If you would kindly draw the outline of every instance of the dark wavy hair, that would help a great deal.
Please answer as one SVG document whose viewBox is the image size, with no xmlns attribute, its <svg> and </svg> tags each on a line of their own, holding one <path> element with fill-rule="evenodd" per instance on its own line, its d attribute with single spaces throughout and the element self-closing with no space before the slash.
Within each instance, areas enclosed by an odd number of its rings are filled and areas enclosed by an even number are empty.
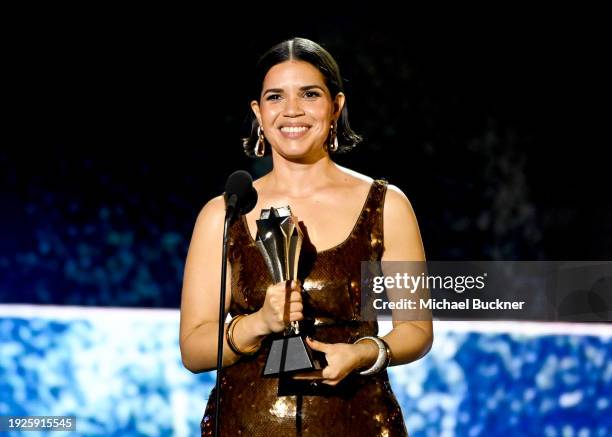
<svg viewBox="0 0 612 437">
<path fill-rule="evenodd" d="M 333 99 L 338 93 L 343 92 L 343 84 L 338 65 L 332 56 L 320 45 L 310 40 L 302 38 L 294 38 L 282 42 L 269 49 L 259 60 L 257 64 L 252 99 L 259 101 L 264 78 L 269 70 L 276 65 L 289 60 L 298 60 L 308 62 L 319 70 L 324 77 L 325 83 L 328 88 Z M 333 153 L 343 153 L 353 149 L 363 138 L 352 130 L 349 123 L 346 101 L 338 120 L 337 127 L 338 150 Z M 243 147 L 246 154 L 251 157 L 255 157 L 255 147 L 258 140 L 257 131 L 259 124 L 254 114 L 250 110 L 251 122 L 251 131 L 249 136 L 243 139 Z"/>
</svg>

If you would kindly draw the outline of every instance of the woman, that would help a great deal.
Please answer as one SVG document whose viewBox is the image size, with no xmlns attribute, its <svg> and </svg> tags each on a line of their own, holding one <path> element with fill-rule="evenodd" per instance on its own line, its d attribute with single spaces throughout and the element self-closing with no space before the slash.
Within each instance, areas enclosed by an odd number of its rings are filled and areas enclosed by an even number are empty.
<svg viewBox="0 0 612 437">
<path fill-rule="evenodd" d="M 433 338 L 431 321 L 394 321 L 392 330 L 379 340 L 377 323 L 360 318 L 360 261 L 425 260 L 417 222 L 407 197 L 396 187 L 336 165 L 330 156 L 353 147 L 360 139 L 349 127 L 341 76 L 335 61 L 320 45 L 299 37 L 273 46 L 260 60 L 261 79 L 256 99 L 252 101 L 253 127 L 250 138 L 245 139 L 245 151 L 256 156 L 272 154 L 273 170 L 253 183 L 258 193 L 258 203 L 252 211 L 234 222 L 229 230 L 227 306 L 233 321 L 225 326 L 221 396 L 220 432 L 224 436 L 247 435 L 312 436 L 341 435 L 362 436 L 407 436 L 402 414 L 388 381 L 385 365 L 398 365 L 417 360 L 429 351 Z M 223 196 L 208 201 L 197 218 L 186 262 L 181 307 L 180 344 L 184 366 L 195 373 L 214 369 L 216 364 L 219 288 L 218 262 L 220 258 L 224 216 Z M 274 284 L 255 243 L 256 222 L 262 209 L 289 205 L 303 228 L 306 240 L 300 259 L 300 281 Z M 319 381 L 261 377 L 272 339 L 281 335 L 290 321 L 300 321 L 311 348 L 324 354 L 327 362 Z M 201 426 L 203 435 L 212 435 L 216 392 L 212 390 Z"/>
</svg>

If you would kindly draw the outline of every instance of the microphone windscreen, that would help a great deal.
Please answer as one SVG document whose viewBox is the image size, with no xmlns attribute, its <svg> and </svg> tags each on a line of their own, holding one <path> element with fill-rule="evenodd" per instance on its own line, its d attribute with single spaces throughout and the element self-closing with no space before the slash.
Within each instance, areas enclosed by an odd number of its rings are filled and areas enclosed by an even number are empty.
<svg viewBox="0 0 612 437">
<path fill-rule="evenodd" d="M 238 170 L 231 174 L 226 181 L 225 190 L 225 196 L 226 200 L 235 194 L 237 198 L 236 208 L 241 214 L 245 214 L 249 212 L 254 208 L 257 201 L 257 192 L 253 186 L 253 181 L 251 175 L 247 172 L 243 170 Z"/>
</svg>

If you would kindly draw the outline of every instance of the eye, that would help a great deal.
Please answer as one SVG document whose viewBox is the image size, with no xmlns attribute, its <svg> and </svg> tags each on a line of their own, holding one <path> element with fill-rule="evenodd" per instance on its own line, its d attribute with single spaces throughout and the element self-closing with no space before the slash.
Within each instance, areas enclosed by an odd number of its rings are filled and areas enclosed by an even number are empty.
<svg viewBox="0 0 612 437">
<path fill-rule="evenodd" d="M 280 94 L 269 94 L 266 98 L 267 101 L 275 101 L 280 99 L 281 98 Z"/>
<path fill-rule="evenodd" d="M 312 91 L 306 91 L 304 94 L 305 97 L 308 98 L 315 98 L 320 96 L 320 93 L 317 91 L 316 91 L 310 90 Z"/>
</svg>

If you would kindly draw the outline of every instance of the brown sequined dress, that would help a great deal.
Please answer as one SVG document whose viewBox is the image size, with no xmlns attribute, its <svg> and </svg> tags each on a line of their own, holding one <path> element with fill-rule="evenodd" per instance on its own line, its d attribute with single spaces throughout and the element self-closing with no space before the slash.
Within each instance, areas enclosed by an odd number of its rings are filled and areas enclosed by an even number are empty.
<svg viewBox="0 0 612 437">
<path fill-rule="evenodd" d="M 224 437 L 244 436 L 263 437 L 384 436 L 388 437 L 407 436 L 401 410 L 390 385 L 386 370 L 376 375 L 362 376 L 354 371 L 335 386 L 261 376 L 273 336 L 269 335 L 256 355 L 242 358 L 221 372 L 221 397 L 220 434 Z M 361 261 L 381 260 L 383 250 L 383 203 L 388 183 L 384 179 L 373 181 L 359 216 L 349 236 L 341 243 L 327 250 L 317 252 L 306 241 L 301 253 L 299 270 L 303 285 L 304 319 L 301 323 L 302 332 L 319 341 L 334 343 L 339 342 L 351 343 L 360 337 L 378 334 L 377 321 L 364 321 L 360 315 L 360 295 Z M 228 254 L 232 269 L 230 315 L 254 313 L 262 306 L 267 288 L 272 282 L 264 261 L 248 229 L 247 220 L 243 217 L 230 225 Z M 201 425 L 202 436 L 213 436 L 216 389 L 212 388 Z"/>
</svg>

